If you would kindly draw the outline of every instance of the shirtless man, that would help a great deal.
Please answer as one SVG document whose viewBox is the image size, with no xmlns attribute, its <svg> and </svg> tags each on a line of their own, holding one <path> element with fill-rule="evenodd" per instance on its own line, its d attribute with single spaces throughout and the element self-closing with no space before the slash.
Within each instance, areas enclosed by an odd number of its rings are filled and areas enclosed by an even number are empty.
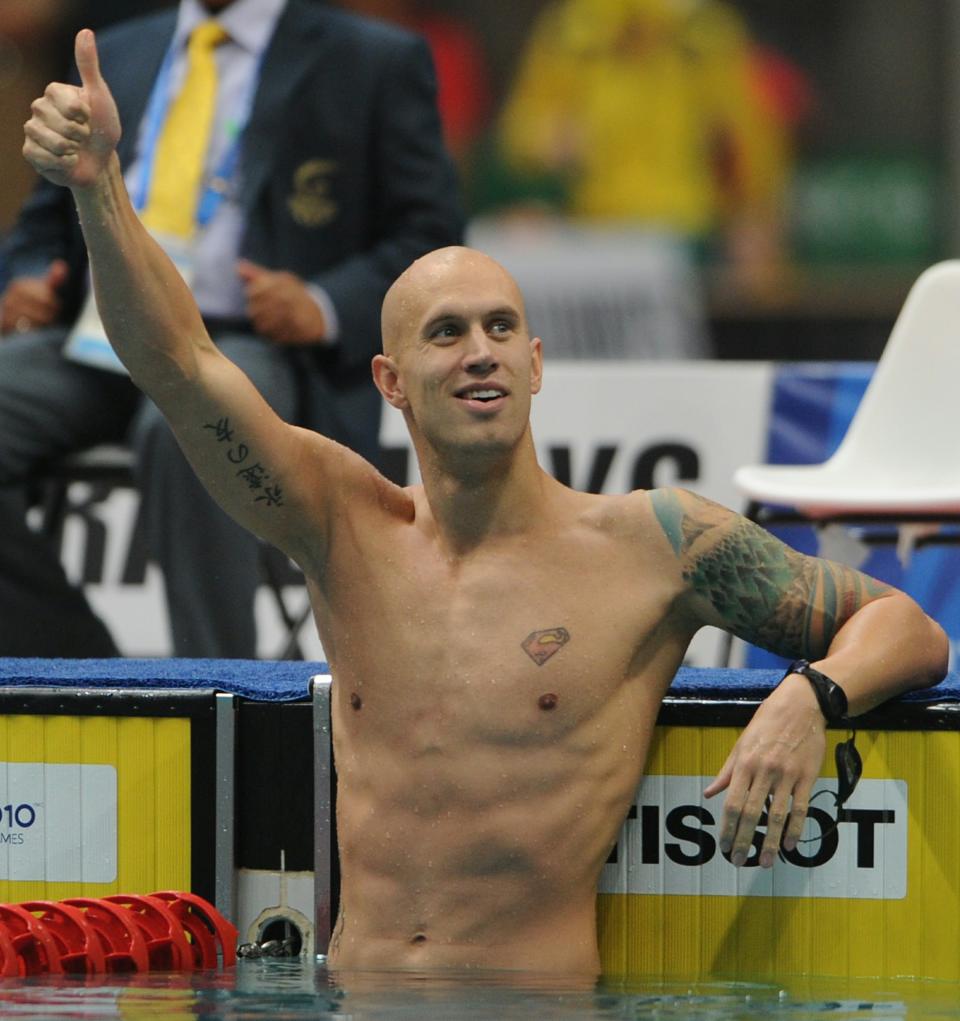
<svg viewBox="0 0 960 1021">
<path fill-rule="evenodd" d="M 99 74 L 92 32 L 76 40 L 83 87 L 51 85 L 26 126 L 25 155 L 43 175 L 72 189 L 90 251 L 100 308 L 111 337 L 133 378 L 162 408 L 207 487 L 240 522 L 286 552 L 303 568 L 335 683 L 333 703 L 342 878 L 341 911 L 328 956 L 332 967 L 483 967 L 597 973 L 595 894 L 598 878 L 640 779 L 658 708 L 694 632 L 709 623 L 792 656 L 805 655 L 843 687 L 855 715 L 911 687 L 936 683 L 946 670 L 946 637 L 908 597 L 842 566 L 801 556 L 737 515 L 688 492 L 668 490 L 599 497 L 569 490 L 540 469 L 528 425 L 530 404 L 541 383 L 541 342 L 528 334 L 521 295 L 503 268 L 476 251 L 446 248 L 419 260 L 400 277 L 383 304 L 383 353 L 373 360 L 374 377 L 386 400 L 407 417 L 424 485 L 397 488 L 347 448 L 279 420 L 240 371 L 214 348 L 180 276 L 141 228 L 126 195 L 113 151 L 120 131 L 113 102 Z M 761 864 L 771 866 L 780 843 L 795 845 L 825 749 L 825 720 L 806 677 L 793 674 L 766 698 L 706 793 L 726 791 L 720 846 L 742 864 L 762 810 L 770 799 Z"/>
</svg>

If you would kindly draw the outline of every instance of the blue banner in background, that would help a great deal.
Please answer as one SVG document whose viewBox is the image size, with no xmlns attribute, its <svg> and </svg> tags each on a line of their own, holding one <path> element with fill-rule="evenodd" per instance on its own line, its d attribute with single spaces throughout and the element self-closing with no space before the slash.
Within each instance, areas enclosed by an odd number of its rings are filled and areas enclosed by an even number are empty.
<svg viewBox="0 0 960 1021">
<path fill-rule="evenodd" d="M 874 363 L 796 363 L 777 367 L 770 412 L 767 463 L 790 464 L 822 463 L 833 454 L 841 442 L 872 375 Z M 902 564 L 894 545 L 868 546 L 857 541 L 855 530 L 839 537 L 836 528 L 822 543 L 812 526 L 776 526 L 770 530 L 798 551 L 842 561 L 910 594 L 948 632 L 953 650 L 952 663 L 956 663 L 960 642 L 960 547 L 926 547 L 915 550 Z M 788 661 L 750 645 L 746 651 L 745 666 L 758 668 L 781 667 Z"/>
</svg>

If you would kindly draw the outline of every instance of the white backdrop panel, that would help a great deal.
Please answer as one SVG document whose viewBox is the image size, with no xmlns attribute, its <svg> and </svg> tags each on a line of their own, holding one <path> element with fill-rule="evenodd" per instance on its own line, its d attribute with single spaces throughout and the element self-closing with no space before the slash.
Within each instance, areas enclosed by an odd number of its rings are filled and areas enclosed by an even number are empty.
<svg viewBox="0 0 960 1021">
<path fill-rule="evenodd" d="M 544 467 L 577 488 L 613 493 L 644 486 L 679 484 L 739 510 L 741 501 L 731 482 L 736 467 L 764 460 L 774 368 L 771 363 L 677 362 L 613 362 L 548 362 L 542 392 L 534 399 L 532 419 L 537 452 Z M 162 587 L 156 569 L 148 569 L 144 584 L 122 584 L 122 569 L 137 502 L 133 493 L 116 492 L 90 511 L 106 530 L 102 580 L 85 586 L 94 606 L 104 616 L 124 654 L 134 656 L 169 655 Z M 260 655 L 273 656 L 284 643 L 278 617 L 265 591 L 258 605 Z M 64 561 L 73 579 L 79 578 L 90 536 L 83 523 L 69 522 L 64 536 Z M 409 451 L 410 483 L 418 480 L 402 414 L 386 408 L 382 431 L 384 445 Z M 690 661 L 710 666 L 716 635 L 698 635 Z M 323 650 L 309 623 L 301 635 L 306 656 L 322 660 Z M 290 591 L 291 599 L 305 600 L 305 593 Z"/>
</svg>

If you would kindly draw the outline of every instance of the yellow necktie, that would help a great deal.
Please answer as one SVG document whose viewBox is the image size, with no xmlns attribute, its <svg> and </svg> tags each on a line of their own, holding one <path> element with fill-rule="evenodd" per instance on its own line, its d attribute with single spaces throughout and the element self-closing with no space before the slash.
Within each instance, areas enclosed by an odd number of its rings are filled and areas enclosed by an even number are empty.
<svg viewBox="0 0 960 1021">
<path fill-rule="evenodd" d="M 180 237 L 190 237 L 194 232 L 200 184 L 205 164 L 217 95 L 217 71 L 214 50 L 229 36 L 215 20 L 201 23 L 192 33 L 188 45 L 188 67 L 181 91 L 171 104 L 155 150 L 148 201 L 141 218 L 151 230 Z"/>
</svg>

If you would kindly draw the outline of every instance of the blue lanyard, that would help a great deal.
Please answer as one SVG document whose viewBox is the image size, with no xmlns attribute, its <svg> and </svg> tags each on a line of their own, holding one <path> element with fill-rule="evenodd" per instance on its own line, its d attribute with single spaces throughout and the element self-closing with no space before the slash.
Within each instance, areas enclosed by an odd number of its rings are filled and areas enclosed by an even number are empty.
<svg viewBox="0 0 960 1021">
<path fill-rule="evenodd" d="M 146 111 L 146 122 L 142 155 L 142 168 L 134 188 L 133 203 L 138 213 L 146 207 L 149 196 L 157 147 L 172 100 L 171 91 L 171 80 L 178 47 L 175 39 L 168 48 L 153 88 Z M 198 227 L 204 227 L 210 222 L 227 193 L 239 162 L 241 136 L 251 112 L 262 60 L 262 53 L 250 82 L 238 119 L 228 126 L 232 137 L 216 168 L 202 191 L 195 216 Z"/>
</svg>

